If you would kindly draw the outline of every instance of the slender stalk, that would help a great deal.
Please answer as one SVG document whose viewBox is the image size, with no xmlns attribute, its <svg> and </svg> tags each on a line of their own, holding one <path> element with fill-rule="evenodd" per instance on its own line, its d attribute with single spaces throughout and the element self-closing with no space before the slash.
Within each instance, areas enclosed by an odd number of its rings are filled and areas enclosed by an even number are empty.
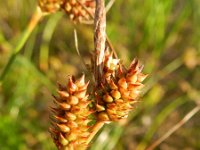
<svg viewBox="0 0 200 150">
<path fill-rule="evenodd" d="M 95 71 L 95 77 L 96 85 L 99 85 L 99 82 L 101 82 L 102 73 L 103 69 L 103 63 L 106 40 L 106 17 L 105 4 L 104 0 L 96 0 L 95 18 L 94 19 L 94 39 L 95 57 L 95 68 L 94 73 Z"/>
<path fill-rule="evenodd" d="M 165 134 L 157 140 L 146 149 L 147 150 L 152 150 L 154 149 L 165 140 L 177 130 L 182 126 L 196 114 L 200 109 L 200 105 L 198 105 L 192 109 L 188 114 L 186 114 L 184 118 L 175 125 L 170 130 L 165 133 L 167 134 Z"/>
<path fill-rule="evenodd" d="M 110 10 L 113 5 L 115 1 L 116 0 L 110 0 L 106 6 L 106 13 Z"/>
<path fill-rule="evenodd" d="M 13 51 L 13 52 L 2 72 L 0 76 L 0 82 L 2 82 L 2 81 L 5 77 L 7 73 L 11 67 L 16 57 L 22 49 L 31 33 L 32 33 L 33 30 L 36 26 L 41 18 L 42 18 L 43 14 L 39 8 L 37 8 L 30 21 L 27 27 L 21 37 L 14 50 Z"/>
<path fill-rule="evenodd" d="M 49 19 L 44 29 L 42 37 L 42 43 L 40 47 L 39 62 L 40 69 L 43 71 L 47 71 L 49 67 L 48 63 L 49 57 L 49 44 L 51 40 L 53 34 L 57 25 L 59 20 L 60 20 L 63 15 L 61 14 L 55 14 L 57 15 L 52 15 Z"/>
<path fill-rule="evenodd" d="M 94 137 L 101 128 L 103 127 L 104 123 L 105 122 L 100 121 L 96 123 L 93 127 L 91 131 L 91 133 L 89 137 L 86 142 L 88 145 Z"/>
<path fill-rule="evenodd" d="M 100 84 L 102 75 L 103 68 L 103 64 L 104 54 L 106 42 L 106 15 L 105 4 L 104 0 L 96 0 L 96 5 L 94 21 L 94 39 L 95 57 L 94 72 L 95 78 L 96 86 L 97 88 Z M 87 144 L 89 144 L 99 130 L 103 127 L 104 123 L 103 121 L 97 121 L 95 125 L 93 127 L 91 131 L 91 133 L 88 139 L 87 140 Z"/>
<path fill-rule="evenodd" d="M 115 51 L 113 46 L 112 45 L 112 44 L 109 39 L 107 35 L 106 36 L 106 43 L 107 43 L 109 48 L 110 48 L 113 53 L 115 58 L 119 58 L 118 57 Z M 90 12 L 86 6 L 84 6 L 82 2 L 79 1 L 81 0 L 76 0 L 86 11 L 90 16 L 93 20 L 94 19 L 94 15 Z M 106 9 L 106 14 L 112 6 L 114 4 L 115 0 L 111 0 L 108 4 L 105 9 Z"/>
</svg>

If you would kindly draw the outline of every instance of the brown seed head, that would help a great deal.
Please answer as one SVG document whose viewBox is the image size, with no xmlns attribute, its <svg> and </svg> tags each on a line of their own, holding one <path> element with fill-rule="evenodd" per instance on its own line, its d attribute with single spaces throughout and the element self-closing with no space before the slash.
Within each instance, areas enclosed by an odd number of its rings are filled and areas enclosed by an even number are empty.
<svg viewBox="0 0 200 150">
<path fill-rule="evenodd" d="M 38 4 L 41 10 L 46 13 L 54 13 L 60 10 L 61 6 L 62 5 L 64 0 L 38 0 Z"/>
<path fill-rule="evenodd" d="M 87 21 L 92 19 L 90 15 L 93 15 L 94 17 L 95 5 L 95 0 L 68 0 L 62 5 L 62 9 L 65 10 L 66 14 L 68 15 L 70 19 L 76 22 L 78 22 Z"/>
<path fill-rule="evenodd" d="M 87 147 L 86 141 L 90 133 L 90 128 L 93 126 L 88 126 L 88 123 L 92 120 L 87 117 L 92 114 L 93 114 L 94 111 L 89 108 L 88 106 L 91 102 L 92 101 L 88 100 L 87 87 L 89 82 L 85 84 L 85 80 L 83 75 L 80 79 L 76 80 L 72 77 L 70 77 L 68 83 L 66 87 L 62 86 L 61 85 L 58 91 L 58 97 L 54 96 L 54 100 L 56 107 L 51 107 L 52 114 L 51 121 L 52 127 L 50 128 L 50 132 L 55 144 L 58 148 L 59 149 L 75 149 L 78 147 Z"/>
<path fill-rule="evenodd" d="M 121 119 L 127 118 L 128 114 L 132 109 L 132 104 L 135 104 L 140 93 L 144 85 L 141 82 L 148 76 L 141 73 L 143 68 L 136 59 L 132 61 L 132 62 L 129 68 L 127 69 L 122 65 L 118 59 L 114 59 L 111 54 L 106 51 L 105 53 L 104 66 L 103 73 L 103 77 L 102 81 L 106 81 L 102 89 L 100 86 L 99 91 L 99 92 L 96 93 L 100 93 L 104 96 L 101 98 L 98 98 L 98 105 L 96 105 L 96 110 L 101 113 L 99 113 L 99 117 L 108 119 L 111 121 L 118 121 Z M 98 97 L 102 97 L 99 94 Z M 107 116 L 104 114 L 107 113 Z M 103 102 L 102 101 L 103 98 Z"/>
</svg>

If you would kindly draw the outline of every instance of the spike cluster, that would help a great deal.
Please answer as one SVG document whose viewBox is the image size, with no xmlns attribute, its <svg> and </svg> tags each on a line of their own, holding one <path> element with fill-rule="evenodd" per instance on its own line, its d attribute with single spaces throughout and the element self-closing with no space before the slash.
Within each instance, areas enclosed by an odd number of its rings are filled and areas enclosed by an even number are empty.
<svg viewBox="0 0 200 150">
<path fill-rule="evenodd" d="M 87 89 L 89 82 L 85 83 L 84 74 L 80 79 L 75 81 L 72 76 L 69 79 L 68 86 L 64 87 L 60 85 L 58 92 L 59 96 L 55 97 L 55 101 L 54 101 L 57 107 L 53 108 L 51 108 L 52 112 L 51 123 L 52 121 L 52 126 L 50 129 L 51 134 L 54 141 L 58 148 L 59 149 L 71 150 L 76 149 L 82 149 L 86 147 L 87 147 L 86 141 L 90 134 L 90 130 L 91 126 L 88 126 L 88 123 L 92 120 L 88 118 L 92 113 L 94 111 L 91 111 L 88 105 L 92 102 L 88 99 Z"/>
<path fill-rule="evenodd" d="M 94 15 L 95 9 L 95 0 L 66 0 L 63 6 L 63 8 L 68 15 L 71 20 L 80 22 L 84 20 L 89 20 L 91 19 L 90 14 Z"/>
<path fill-rule="evenodd" d="M 54 13 L 60 10 L 62 5 L 63 5 L 63 0 L 38 0 L 38 4 L 42 11 L 46 13 Z"/>
<path fill-rule="evenodd" d="M 133 61 L 128 69 L 124 68 L 122 70 L 122 68 L 119 63 L 119 59 L 113 59 L 112 54 L 108 53 L 105 57 L 104 63 L 104 67 L 101 88 L 96 93 L 97 100 L 96 109 L 98 112 L 98 117 L 100 120 L 107 121 L 117 121 L 121 119 L 126 118 L 128 117 L 128 113 L 133 109 L 133 104 L 135 104 L 139 95 L 140 91 L 143 86 L 142 81 L 148 76 L 141 73 L 143 66 L 139 65 L 138 61 L 137 60 L 133 60 Z"/>
<path fill-rule="evenodd" d="M 92 19 L 90 15 L 94 15 L 95 9 L 95 0 L 39 0 L 39 5 L 42 11 L 48 13 L 53 13 L 60 10 L 64 10 L 71 20 L 75 21 L 76 22 L 87 21 Z"/>
</svg>

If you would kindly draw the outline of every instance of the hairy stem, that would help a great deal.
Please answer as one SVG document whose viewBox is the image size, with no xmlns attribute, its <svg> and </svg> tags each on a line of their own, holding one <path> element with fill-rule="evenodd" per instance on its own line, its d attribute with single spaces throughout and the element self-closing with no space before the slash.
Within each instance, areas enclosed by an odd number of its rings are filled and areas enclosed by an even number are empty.
<svg viewBox="0 0 200 150">
<path fill-rule="evenodd" d="M 108 46 L 113 53 L 115 58 L 118 58 L 117 53 L 115 51 L 113 46 L 112 45 L 112 44 L 109 39 L 107 35 L 106 36 L 106 42 Z M 77 1 L 86 11 L 90 16 L 93 20 L 94 19 L 94 15 L 88 10 L 88 8 L 81 3 L 80 0 L 77 0 Z M 106 14 L 112 6 L 114 4 L 115 0 L 111 0 L 107 5 L 105 9 L 106 9 Z M 92 22 L 91 22 L 92 24 L 94 23 Z"/>
<path fill-rule="evenodd" d="M 95 68 L 94 73 L 95 71 L 95 77 L 96 85 L 98 86 L 100 82 L 101 76 L 102 78 L 103 63 L 105 47 L 106 37 L 106 17 L 105 4 L 104 0 L 96 0 L 96 6 L 94 22 L 94 39 L 95 57 Z"/>
</svg>

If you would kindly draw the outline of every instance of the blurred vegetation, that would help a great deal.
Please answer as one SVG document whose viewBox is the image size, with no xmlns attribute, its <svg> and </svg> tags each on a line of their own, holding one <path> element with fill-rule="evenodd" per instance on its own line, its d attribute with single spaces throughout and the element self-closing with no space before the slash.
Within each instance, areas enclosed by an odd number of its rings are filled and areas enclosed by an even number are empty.
<svg viewBox="0 0 200 150">
<path fill-rule="evenodd" d="M 200 2 L 199 0 L 117 0 L 107 15 L 107 33 L 120 58 L 128 65 L 134 57 L 139 58 L 144 65 L 145 72 L 150 74 L 146 82 L 146 87 L 140 104 L 130 116 L 127 122 L 123 122 L 122 125 L 109 124 L 105 126 L 91 146 L 91 150 L 143 150 L 154 141 L 161 136 L 175 124 L 185 116 L 200 100 Z M 0 150 L 24 150 L 28 149 L 41 150 L 53 150 L 55 147 L 48 132 L 49 120 L 48 108 L 52 102 L 51 93 L 55 93 L 56 89 L 56 82 L 64 83 L 68 75 L 72 74 L 79 76 L 85 69 L 75 49 L 73 30 L 77 29 L 81 57 L 88 63 L 90 59 L 90 54 L 93 49 L 93 25 L 80 25 L 71 23 L 65 14 L 61 13 L 57 13 L 52 15 L 44 17 L 31 34 L 21 52 L 15 59 L 11 68 L 6 74 L 5 78 L 0 83 Z M 0 1 L 0 72 L 1 74 L 5 66 L 28 23 L 36 7 L 36 1 L 28 0 L 15 1 L 15 0 Z M 196 150 L 200 149 L 200 113 L 198 112 L 193 118 L 160 145 L 157 149 L 166 150 Z"/>
</svg>

